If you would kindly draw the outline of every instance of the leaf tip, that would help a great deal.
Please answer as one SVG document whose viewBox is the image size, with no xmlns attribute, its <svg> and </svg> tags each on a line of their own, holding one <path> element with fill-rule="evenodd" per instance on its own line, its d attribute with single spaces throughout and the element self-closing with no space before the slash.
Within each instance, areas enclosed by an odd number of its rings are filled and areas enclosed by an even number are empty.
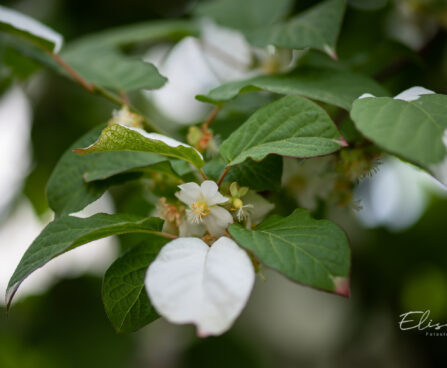
<svg viewBox="0 0 447 368">
<path fill-rule="evenodd" d="M 329 45 L 325 45 L 324 48 L 324 50 L 333 60 L 338 61 L 338 55 L 336 54 L 335 50 L 330 47 Z"/>
<path fill-rule="evenodd" d="M 333 281 L 334 281 L 335 290 L 333 291 L 337 294 L 348 298 L 350 297 L 350 282 L 348 278 L 342 277 L 335 277 Z"/>
</svg>

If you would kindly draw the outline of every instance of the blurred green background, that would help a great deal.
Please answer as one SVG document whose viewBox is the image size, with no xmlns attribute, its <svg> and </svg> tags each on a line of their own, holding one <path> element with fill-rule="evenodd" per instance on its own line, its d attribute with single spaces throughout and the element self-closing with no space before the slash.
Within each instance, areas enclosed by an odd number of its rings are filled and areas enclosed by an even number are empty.
<svg viewBox="0 0 447 368">
<path fill-rule="evenodd" d="M 428 337 L 421 331 L 400 331 L 398 327 L 399 315 L 412 310 L 431 310 L 432 319 L 447 323 L 447 199 L 442 189 L 427 189 L 422 184 L 417 188 L 425 193 L 425 202 L 411 223 L 395 228 L 391 218 L 366 227 L 355 214 L 355 210 L 332 208 L 326 212 L 347 231 L 352 243 L 352 281 L 351 297 L 347 299 L 299 286 L 271 271 L 265 271 L 266 281 L 258 280 L 248 306 L 231 331 L 218 338 L 197 339 L 192 326 L 173 326 L 160 319 L 136 333 L 125 335 L 115 333 L 104 312 L 101 300 L 101 273 L 88 270 L 59 277 L 57 282 L 16 302 L 7 320 L 4 306 L 0 304 L 0 368 L 101 367 L 414 367 L 445 367 L 446 337 Z M 441 93 L 447 93 L 447 5 L 445 1 L 382 1 L 352 0 L 349 4 L 338 45 L 340 60 L 356 70 L 375 76 L 394 94 L 413 85 L 420 85 Z M 31 162 L 23 183 L 15 183 L 16 194 L 0 215 L 0 227 L 13 226 L 20 232 L 26 219 L 19 211 L 25 197 L 34 211 L 45 222 L 48 209 L 45 194 L 45 185 L 59 157 L 76 139 L 93 127 L 107 121 L 114 106 L 99 97 L 92 96 L 73 83 L 48 71 L 41 70 L 30 79 L 25 75 L 14 76 L 14 80 L 24 88 L 32 106 Z M 68 0 L 21 0 L 1 3 L 37 18 L 63 34 L 67 42 L 88 33 L 135 22 L 173 17 L 186 17 L 194 2 L 185 0 L 72 1 Z M 140 184 L 133 183 L 111 190 L 115 208 L 145 214 L 151 207 Z M 409 31 L 400 11 L 403 3 L 413 11 L 409 22 L 419 33 Z M 410 211 L 406 205 L 417 199 L 409 190 L 398 206 L 398 211 Z M 0 257 L 5 257 L 7 247 L 22 246 L 4 236 L 0 245 Z M 398 178 L 400 185 L 413 185 L 416 180 L 412 175 Z M 393 201 L 393 191 L 384 185 L 382 201 Z M 297 1 L 296 10 L 304 9 L 316 1 Z M 1 291 L 6 287 L 7 277 L 0 280 Z M 1 61 L 7 68 L 8 60 L 4 53 Z M 245 111 L 238 119 L 242 119 L 251 112 Z M 29 63 L 30 71 L 39 66 Z M 123 238 L 124 245 L 134 240 Z M 11 159 L 2 155 L 1 162 Z"/>
</svg>

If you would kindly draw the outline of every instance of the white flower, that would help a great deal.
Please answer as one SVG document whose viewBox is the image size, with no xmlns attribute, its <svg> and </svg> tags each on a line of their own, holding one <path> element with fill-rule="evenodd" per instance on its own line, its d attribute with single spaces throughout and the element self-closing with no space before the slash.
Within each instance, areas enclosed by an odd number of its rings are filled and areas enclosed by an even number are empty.
<svg viewBox="0 0 447 368">
<path fill-rule="evenodd" d="M 428 94 L 432 94 L 436 93 L 423 87 L 417 86 L 415 86 L 403 91 L 394 97 L 394 99 L 396 99 L 406 101 L 413 101 L 418 99 L 421 95 Z M 375 97 L 375 96 L 369 93 L 363 93 L 359 98 L 359 99 Z"/>
<path fill-rule="evenodd" d="M 223 234 L 228 226 L 233 223 L 233 219 L 230 213 L 225 209 L 216 205 L 227 202 L 228 198 L 219 193 L 217 183 L 206 179 L 200 186 L 196 183 L 192 182 L 180 185 L 179 184 L 180 192 L 176 192 L 176 196 L 183 202 L 189 206 L 187 210 L 187 219 L 190 224 L 204 224 L 211 236 L 219 236 Z"/>
<path fill-rule="evenodd" d="M 221 237 L 210 247 L 199 238 L 179 238 L 166 244 L 149 267 L 146 275 L 145 286 L 152 304 L 159 314 L 171 322 L 181 324 L 191 323 L 196 324 L 198 335 L 202 337 L 221 334 L 229 329 L 246 304 L 254 284 L 255 274 L 251 261 L 246 252 L 239 247 L 234 241 L 226 237 Z"/>
</svg>

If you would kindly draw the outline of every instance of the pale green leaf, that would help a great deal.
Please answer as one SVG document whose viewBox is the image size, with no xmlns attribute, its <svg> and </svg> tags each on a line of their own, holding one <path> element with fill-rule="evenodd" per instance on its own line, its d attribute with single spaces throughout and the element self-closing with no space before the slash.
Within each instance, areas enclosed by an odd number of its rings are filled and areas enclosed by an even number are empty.
<svg viewBox="0 0 447 368">
<path fill-rule="evenodd" d="M 341 26 L 345 9 L 345 0 L 326 0 L 301 13 L 287 21 L 268 26 L 264 26 L 256 30 L 246 33 L 248 40 L 255 45 L 262 47 L 271 44 L 282 47 L 296 49 L 311 48 L 320 50 L 328 53 L 331 57 L 336 58 L 335 49 L 338 36 Z"/>
<path fill-rule="evenodd" d="M 165 156 L 184 160 L 199 168 L 203 166 L 204 162 L 200 153 L 192 147 L 167 137 L 152 133 L 148 133 L 140 129 L 130 128 L 117 124 L 113 124 L 103 130 L 98 140 L 93 144 L 85 148 L 76 149 L 75 151 L 82 155 L 87 154 L 103 152 L 125 151 L 144 152 L 154 153 Z"/>
<path fill-rule="evenodd" d="M 329 69 L 303 68 L 297 70 L 292 73 L 284 75 L 279 75 L 259 76 L 244 80 L 226 83 L 212 90 L 206 95 L 201 95 L 197 96 L 198 100 L 215 104 L 219 104 L 232 99 L 239 94 L 244 92 L 264 90 L 275 93 L 289 95 L 299 95 L 330 104 L 349 110 L 354 100 L 366 92 L 379 96 L 387 95 L 387 92 L 377 83 L 372 79 L 364 75 L 348 71 Z"/>
<path fill-rule="evenodd" d="M 341 148 L 344 144 L 341 136 L 333 122 L 324 110 L 316 104 L 304 98 L 293 96 L 286 96 L 281 99 L 271 103 L 258 110 L 221 145 L 220 153 L 228 163 L 228 167 L 243 163 L 248 157 L 258 162 L 270 154 L 293 157 L 306 158 L 329 154 L 334 152 Z"/>
<path fill-rule="evenodd" d="M 137 330 L 158 318 L 159 316 L 151 304 L 146 292 L 144 284 L 145 275 L 148 267 L 156 257 L 159 251 L 169 240 L 160 237 L 148 236 L 144 242 L 132 248 L 116 260 L 105 273 L 104 278 L 102 291 L 105 310 L 116 331 L 119 332 L 132 332 Z"/>
<path fill-rule="evenodd" d="M 372 97 L 359 99 L 354 102 L 351 117 L 359 131 L 366 137 L 388 152 L 395 154 L 406 160 L 411 161 L 431 173 L 441 181 L 447 184 L 447 168 L 445 164 L 447 155 L 446 144 L 447 114 L 447 95 L 435 94 L 421 95 L 417 100 L 407 101 L 385 97 L 377 98 Z"/>
<path fill-rule="evenodd" d="M 119 184 L 126 180 L 135 178 L 135 174 L 112 176 L 139 167 L 149 166 L 166 159 L 155 154 L 136 152 L 119 152 L 103 153 L 85 156 L 80 156 L 71 150 L 81 146 L 88 146 L 97 140 L 104 126 L 100 126 L 94 129 L 79 139 L 63 154 L 55 168 L 47 184 L 47 196 L 50 207 L 54 210 L 57 216 L 73 213 L 78 211 L 97 199 L 112 185 Z"/>
<path fill-rule="evenodd" d="M 60 34 L 34 19 L 26 15 L 3 6 L 0 6 L 0 31 L 12 34 L 23 38 L 32 42 L 40 48 L 52 52 L 58 52 L 62 46 L 63 38 Z"/>
<path fill-rule="evenodd" d="M 23 256 L 11 278 L 8 284 L 6 295 L 6 303 L 9 305 L 15 293 L 20 285 L 26 277 L 39 268 L 43 266 L 53 258 L 67 251 L 79 246 L 101 238 L 113 235 L 135 232 L 154 234 L 160 234 L 162 227 L 164 221 L 159 218 L 152 217 L 146 218 L 137 216 L 121 214 L 112 215 L 104 214 L 97 214 L 87 218 L 82 218 L 67 216 L 63 216 L 56 219 L 48 225 L 32 243 Z"/>
<path fill-rule="evenodd" d="M 324 290 L 341 292 L 336 289 L 337 279 L 349 279 L 350 261 L 350 251 L 348 239 L 342 229 L 328 220 L 314 220 L 306 210 L 298 209 L 287 217 L 272 216 L 251 230 L 246 229 L 240 225 L 231 225 L 229 229 L 230 233 L 239 244 L 254 253 L 262 263 L 282 273 L 291 279 L 300 283 Z"/>
</svg>

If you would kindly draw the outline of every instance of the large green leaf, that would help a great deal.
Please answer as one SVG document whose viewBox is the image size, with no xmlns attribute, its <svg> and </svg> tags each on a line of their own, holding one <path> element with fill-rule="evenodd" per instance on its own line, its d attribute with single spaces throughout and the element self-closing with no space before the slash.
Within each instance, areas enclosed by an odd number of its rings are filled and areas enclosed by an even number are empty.
<svg viewBox="0 0 447 368">
<path fill-rule="evenodd" d="M 64 154 L 59 161 L 50 178 L 47 185 L 47 194 L 49 205 L 55 212 L 57 216 L 68 214 L 79 211 L 89 204 L 97 199 L 112 185 L 121 183 L 126 180 L 134 178 L 134 175 L 125 175 L 110 177 L 111 176 L 138 167 L 148 166 L 165 160 L 165 158 L 155 154 L 136 152 L 113 152 L 105 154 L 97 154 L 85 156 L 81 156 L 73 152 L 72 149 L 82 146 L 87 146 L 95 142 L 98 138 L 104 126 L 99 126 L 88 133 L 75 142 Z M 86 180 L 101 179 L 101 176 L 108 179 L 91 182 Z M 93 176 L 85 177 L 89 172 L 93 173 Z"/>
<path fill-rule="evenodd" d="M 160 75 L 156 67 L 150 63 L 144 61 L 139 57 L 125 56 L 112 48 L 105 46 L 99 46 L 93 49 L 81 49 L 77 52 L 64 53 L 63 56 L 66 62 L 80 74 L 85 80 L 98 86 L 126 92 L 141 89 L 156 89 L 162 87 L 168 79 Z"/>
<path fill-rule="evenodd" d="M 239 225 L 230 225 L 229 232 L 240 245 L 253 252 L 265 265 L 277 270 L 293 280 L 307 285 L 329 291 L 337 291 L 338 280 L 349 278 L 350 262 L 350 251 L 348 239 L 342 229 L 328 220 L 314 220 L 306 210 L 298 209 L 286 218 L 275 215 L 270 217 L 252 230 L 248 230 Z"/>
<path fill-rule="evenodd" d="M 293 96 L 286 96 L 281 99 L 271 103 L 258 110 L 220 146 L 220 153 L 228 163 L 228 167 L 243 163 L 248 157 L 256 161 L 260 161 L 270 154 L 303 158 L 313 157 L 333 153 L 343 146 L 342 137 L 326 112 L 316 104 L 304 98 Z"/>
<path fill-rule="evenodd" d="M 330 104 L 349 110 L 354 100 L 366 92 L 379 96 L 384 96 L 388 94 L 380 85 L 370 78 L 361 74 L 346 71 L 329 69 L 309 68 L 303 68 L 291 73 L 284 75 L 259 76 L 244 80 L 226 83 L 212 90 L 206 95 L 200 95 L 196 97 L 200 101 L 218 104 L 229 100 L 244 92 L 264 90 L 275 93 L 290 95 L 299 95 Z"/>
<path fill-rule="evenodd" d="M 39 47 L 47 51 L 54 52 L 52 51 L 58 52 L 62 45 L 63 39 L 61 35 L 38 21 L 21 13 L 3 6 L 0 6 L 0 31 L 12 34 L 23 38 L 33 43 Z"/>
<path fill-rule="evenodd" d="M 87 154 L 103 152 L 123 151 L 146 152 L 159 154 L 165 156 L 184 160 L 199 168 L 203 166 L 204 162 L 202 156 L 196 149 L 167 137 L 152 133 L 150 134 L 140 129 L 130 128 L 117 124 L 113 124 L 103 130 L 98 140 L 93 144 L 85 148 L 76 149 L 75 151 L 82 155 Z"/>
<path fill-rule="evenodd" d="M 248 40 L 255 45 L 262 47 L 271 44 L 282 47 L 296 49 L 311 48 L 323 51 L 335 58 L 335 53 L 336 43 L 341 26 L 345 9 L 345 0 L 327 0 L 325 1 L 290 19 L 290 20 L 269 26 L 263 26 L 256 30 L 246 33 Z"/>
<path fill-rule="evenodd" d="M 69 43 L 64 50 L 64 55 L 73 54 L 89 49 L 94 49 L 100 46 L 120 47 L 143 42 L 175 41 L 185 36 L 191 35 L 195 36 L 199 36 L 199 26 L 194 22 L 190 20 L 170 20 L 155 20 L 108 29 L 92 34 L 83 37 Z"/>
<path fill-rule="evenodd" d="M 159 317 L 157 313 L 151 304 L 145 290 L 144 283 L 146 271 L 151 262 L 154 260 L 162 246 L 166 244 L 169 240 L 160 237 L 148 236 L 148 239 L 141 244 L 132 248 L 116 260 L 105 273 L 102 290 L 104 307 L 109 318 L 117 332 L 132 332 L 137 330 Z"/>
<path fill-rule="evenodd" d="M 359 131 L 369 139 L 385 150 L 414 163 L 431 173 L 441 181 L 447 184 L 447 168 L 445 164 L 447 155 L 446 145 L 447 113 L 447 95 L 435 94 L 421 95 L 417 100 L 407 101 L 385 97 L 379 98 L 364 98 L 354 101 L 351 117 Z"/>
<path fill-rule="evenodd" d="M 97 239 L 113 235 L 135 232 L 154 234 L 160 233 L 162 228 L 163 222 L 160 218 L 150 217 L 148 218 L 130 215 L 120 214 L 113 215 L 103 214 L 97 214 L 87 218 L 81 218 L 68 216 L 64 216 L 56 219 L 47 226 L 33 242 L 24 254 L 8 284 L 6 295 L 6 302 L 9 305 L 15 293 L 22 282 L 27 277 L 33 272 L 44 265 L 53 258 L 69 250 Z"/>
<path fill-rule="evenodd" d="M 283 168 L 282 157 L 273 155 L 271 155 L 259 162 L 249 159 L 240 165 L 231 167 L 224 179 L 225 182 L 236 182 L 241 186 L 247 186 L 256 191 L 271 190 L 278 190 L 281 185 L 281 180 Z M 209 179 L 217 181 L 225 168 L 226 164 L 222 159 L 217 158 L 208 162 L 207 162 L 203 168 Z"/>
<path fill-rule="evenodd" d="M 293 4 L 293 0 L 246 0 L 242 1 L 238 0 L 217 0 L 207 2 L 199 3 L 195 10 L 195 14 L 202 17 L 207 17 L 212 19 L 221 25 L 242 30 L 267 26 L 272 24 L 281 19 L 288 13 Z"/>
</svg>

